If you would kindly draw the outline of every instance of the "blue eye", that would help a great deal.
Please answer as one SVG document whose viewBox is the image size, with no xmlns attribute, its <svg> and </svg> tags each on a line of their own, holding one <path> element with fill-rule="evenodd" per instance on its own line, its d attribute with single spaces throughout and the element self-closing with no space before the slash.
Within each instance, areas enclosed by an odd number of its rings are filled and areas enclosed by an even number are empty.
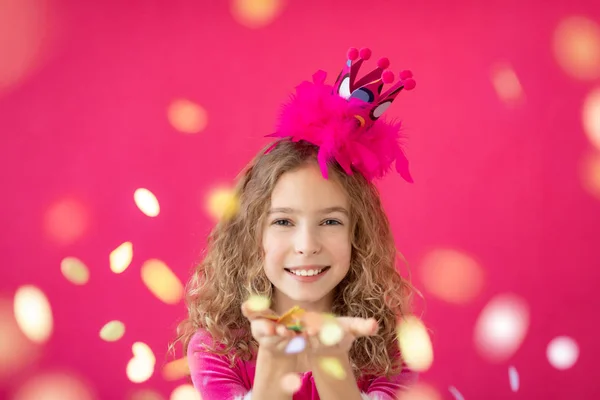
<svg viewBox="0 0 600 400">
<path fill-rule="evenodd" d="M 284 226 L 290 226 L 291 224 L 292 223 L 288 220 L 286 219 L 278 219 L 280 220 L 276 220 L 271 224 L 275 225 Z"/>
<path fill-rule="evenodd" d="M 335 220 L 331 219 L 324 221 L 324 224 L 327 225 L 342 225 L 340 221 Z"/>
</svg>

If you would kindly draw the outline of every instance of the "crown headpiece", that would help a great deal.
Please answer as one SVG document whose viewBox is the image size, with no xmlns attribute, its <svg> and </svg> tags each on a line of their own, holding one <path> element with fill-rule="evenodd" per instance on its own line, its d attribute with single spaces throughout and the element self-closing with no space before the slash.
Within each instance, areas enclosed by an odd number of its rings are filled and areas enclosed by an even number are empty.
<svg viewBox="0 0 600 400">
<path fill-rule="evenodd" d="M 399 73 L 397 81 L 394 85 L 395 75 L 388 69 L 390 64 L 387 58 L 378 59 L 377 68 L 358 80 L 358 72 L 364 61 L 370 60 L 371 52 L 367 47 L 359 50 L 352 48 L 348 51 L 346 64 L 336 80 L 333 86 L 325 84 L 326 74 L 323 70 L 313 74 L 313 82 L 304 82 L 296 87 L 296 92 L 288 103 L 284 105 L 276 132 L 266 136 L 275 137 L 290 137 L 294 141 L 304 140 L 319 146 L 318 159 L 324 178 L 328 177 L 327 162 L 333 159 L 338 162 L 347 174 L 351 175 L 354 168 L 369 180 L 381 177 L 387 173 L 394 161 L 397 172 L 408 182 L 413 182 L 408 167 L 408 161 L 398 142 L 400 138 L 400 123 L 389 123 L 380 118 L 402 90 L 411 90 L 416 86 L 411 71 L 403 71 Z M 383 92 L 384 84 L 394 84 Z"/>
</svg>

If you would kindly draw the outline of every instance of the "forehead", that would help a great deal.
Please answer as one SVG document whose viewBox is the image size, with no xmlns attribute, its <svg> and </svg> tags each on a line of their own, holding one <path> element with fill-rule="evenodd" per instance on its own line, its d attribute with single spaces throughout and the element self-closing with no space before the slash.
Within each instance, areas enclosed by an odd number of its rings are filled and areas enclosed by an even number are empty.
<svg viewBox="0 0 600 400">
<path fill-rule="evenodd" d="M 299 169 L 285 173 L 279 179 L 275 186 L 271 196 L 271 207 L 288 207 L 307 211 L 318 210 L 331 207 L 341 207 L 348 208 L 348 200 L 344 190 L 338 182 L 330 175 L 329 179 L 324 179 L 317 164 L 311 163 L 298 168 Z"/>
</svg>

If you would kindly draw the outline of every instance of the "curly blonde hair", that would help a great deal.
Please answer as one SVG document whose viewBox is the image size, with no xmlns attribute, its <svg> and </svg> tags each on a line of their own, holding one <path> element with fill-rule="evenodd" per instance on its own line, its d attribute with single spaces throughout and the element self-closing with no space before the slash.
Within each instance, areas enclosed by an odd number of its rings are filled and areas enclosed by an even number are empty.
<svg viewBox="0 0 600 400">
<path fill-rule="evenodd" d="M 178 335 L 174 343 L 182 342 L 185 355 L 191 338 L 198 329 L 206 329 L 214 339 L 215 345 L 210 351 L 229 355 L 232 368 L 238 359 L 251 360 L 258 345 L 251 335 L 249 321 L 241 314 L 241 304 L 253 293 L 271 298 L 274 289 L 263 269 L 262 230 L 274 187 L 282 174 L 295 170 L 307 163 L 316 161 L 317 147 L 307 142 L 293 142 L 285 138 L 275 143 L 269 152 L 264 149 L 252 160 L 238 181 L 235 191 L 239 204 L 239 210 L 233 217 L 221 220 L 209 235 L 204 259 L 195 269 L 187 287 L 186 302 L 189 316 L 178 327 Z M 351 263 L 348 274 L 337 286 L 332 311 L 335 315 L 368 318 L 373 317 L 378 321 L 380 327 L 378 336 L 358 338 L 349 352 L 355 375 L 389 376 L 403 369 L 396 338 L 397 319 L 409 314 L 413 287 L 397 271 L 398 256 L 389 222 L 383 208 L 376 187 L 359 174 L 347 175 L 337 163 L 331 161 L 329 165 L 330 179 L 337 179 L 346 192 L 350 205 L 352 249 Z"/>
</svg>

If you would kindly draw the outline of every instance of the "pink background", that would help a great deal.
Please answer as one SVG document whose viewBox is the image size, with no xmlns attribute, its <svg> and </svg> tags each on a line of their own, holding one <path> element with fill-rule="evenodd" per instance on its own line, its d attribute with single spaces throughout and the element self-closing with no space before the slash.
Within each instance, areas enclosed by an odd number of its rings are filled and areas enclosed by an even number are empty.
<svg viewBox="0 0 600 400">
<path fill-rule="evenodd" d="M 388 56 L 393 70 L 412 69 L 418 84 L 414 91 L 400 95 L 387 115 L 402 118 L 409 138 L 408 153 L 415 184 L 407 184 L 396 174 L 379 182 L 398 246 L 410 263 L 414 282 L 426 299 L 417 303 L 431 332 L 436 361 L 421 377 L 445 399 L 453 398 L 447 387 L 455 386 L 466 399 L 592 399 L 600 396 L 597 374 L 597 336 L 600 202 L 583 184 L 581 161 L 596 153 L 581 124 L 584 97 L 600 84 L 599 78 L 577 79 L 562 69 L 553 50 L 553 33 L 563 18 L 578 14 L 600 24 L 600 6 L 593 0 L 504 2 L 434 1 L 425 2 L 308 0 L 288 2 L 269 24 L 250 28 L 234 18 L 227 1 L 142 1 L 8 0 L 0 3 L 0 117 L 1 249 L 0 298 L 10 302 L 19 286 L 31 283 L 44 291 L 52 307 L 55 330 L 38 357 L 0 380 L 0 398 L 9 398 L 28 378 L 56 369 L 69 371 L 87 382 L 98 399 L 127 399 L 135 388 L 153 388 L 166 397 L 186 379 L 167 381 L 159 373 L 176 323 L 184 315 L 184 306 L 161 303 L 141 282 L 139 268 L 146 259 L 160 258 L 185 282 L 202 249 L 213 221 L 205 208 L 205 197 L 214 186 L 229 185 L 253 154 L 268 141 L 262 136 L 272 132 L 279 105 L 295 85 L 320 68 L 328 71 L 330 84 L 342 67 L 348 46 L 370 46 L 375 57 Z M 530 310 L 530 324 L 522 344 L 508 360 L 492 363 L 479 353 L 472 338 L 477 317 L 489 300 L 502 292 L 522 296 Z M 471 300 L 456 305 L 427 290 L 419 263 L 435 248 L 454 248 L 478 261 L 484 284 Z M 209 123 L 195 136 L 176 131 L 167 118 L 168 105 L 179 97 L 195 102 L 206 110 Z M 124 373 L 134 341 L 147 342 L 157 357 L 156 373 L 147 381 L 136 385 Z M 577 341 L 581 353 L 573 368 L 555 370 L 545 356 L 549 341 L 563 334 Z M 519 78 L 523 94 L 517 105 L 502 100 L 494 88 L 491 71 L 499 63 L 508 63 Z M 68 213 L 61 225 L 77 234 L 60 241 L 45 226 L 51 205 L 67 199 L 81 206 L 80 219 Z M 90 282 L 84 286 L 71 285 L 60 273 L 60 261 L 69 255 L 82 259 L 90 269 Z M 109 271 L 108 254 L 126 240 L 134 244 L 133 264 L 120 276 Z M 132 199 L 138 187 L 149 188 L 160 201 L 161 213 L 153 219 L 142 214 Z M 121 340 L 109 344 L 98 337 L 99 328 L 112 319 L 122 320 L 128 329 Z M 507 368 L 512 365 L 520 372 L 519 391 L 510 390 Z M 453 285 L 465 278 L 455 277 L 444 284 Z"/>
</svg>

